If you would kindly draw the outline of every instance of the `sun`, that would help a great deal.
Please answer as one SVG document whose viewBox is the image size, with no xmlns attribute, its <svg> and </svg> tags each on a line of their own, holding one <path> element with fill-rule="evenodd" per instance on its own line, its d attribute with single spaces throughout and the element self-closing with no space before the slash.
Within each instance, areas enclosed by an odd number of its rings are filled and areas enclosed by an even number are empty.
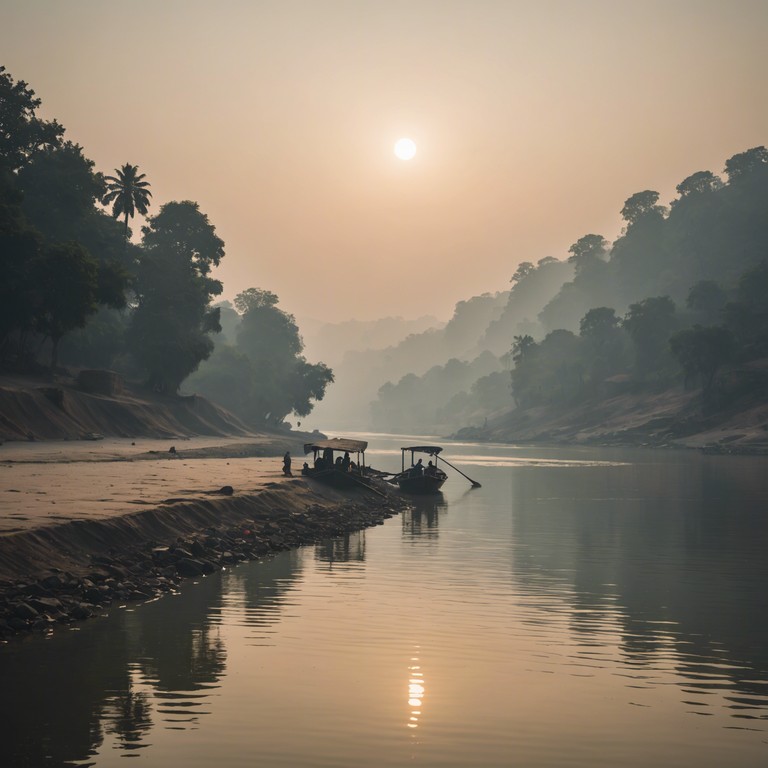
<svg viewBox="0 0 768 768">
<path fill-rule="evenodd" d="M 415 142 L 409 138 L 401 138 L 394 144 L 394 153 L 400 160 L 410 160 L 415 156 L 417 149 Z"/>
</svg>

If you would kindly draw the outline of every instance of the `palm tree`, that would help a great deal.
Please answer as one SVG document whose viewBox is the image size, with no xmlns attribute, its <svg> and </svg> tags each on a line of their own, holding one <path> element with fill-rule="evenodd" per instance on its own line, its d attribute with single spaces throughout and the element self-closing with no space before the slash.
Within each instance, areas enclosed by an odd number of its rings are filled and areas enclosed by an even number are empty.
<svg viewBox="0 0 768 768">
<path fill-rule="evenodd" d="M 145 216 L 150 202 L 151 192 L 147 189 L 149 182 L 143 180 L 147 174 L 138 174 L 138 166 L 126 164 L 115 170 L 116 176 L 106 176 L 107 186 L 107 192 L 102 199 L 102 203 L 106 205 L 112 203 L 112 214 L 116 219 L 124 215 L 126 247 L 128 240 L 128 221 L 137 212 Z"/>
</svg>

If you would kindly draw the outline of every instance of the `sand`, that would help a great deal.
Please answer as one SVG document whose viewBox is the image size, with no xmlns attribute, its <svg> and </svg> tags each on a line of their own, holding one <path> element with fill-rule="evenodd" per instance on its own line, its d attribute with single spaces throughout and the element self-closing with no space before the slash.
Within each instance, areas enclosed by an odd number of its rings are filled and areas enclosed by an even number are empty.
<svg viewBox="0 0 768 768">
<path fill-rule="evenodd" d="M 203 498 L 229 484 L 239 494 L 253 494 L 283 480 L 281 456 L 259 457 L 248 455 L 262 446 L 251 438 L 226 439 L 211 437 L 181 441 L 112 439 L 97 441 L 68 441 L 33 443 L 7 443 L 0 447 L 0 536 L 77 520 L 103 520 L 130 513 L 142 508 L 159 506 L 168 500 Z M 299 471 L 304 457 L 296 456 Z M 171 446 L 176 448 L 177 454 L 168 453 Z M 203 458 L 221 454 L 222 458 Z"/>
<path fill-rule="evenodd" d="M 304 456 L 294 451 L 294 478 L 282 475 L 282 454 L 266 457 L 252 454 L 275 448 L 252 438 L 209 438 L 169 441 L 165 440 L 107 440 L 92 442 L 7 443 L 0 448 L 0 581 L 37 580 L 57 570 L 80 576 L 89 571 L 94 556 L 172 543 L 181 538 L 194 537 L 211 528 L 222 529 L 244 525 L 253 520 L 304 518 L 306 535 L 311 537 L 313 513 L 344 510 L 356 513 L 333 525 L 364 527 L 376 523 L 376 515 L 397 509 L 397 500 L 385 501 L 368 491 L 337 493 L 300 476 Z M 360 511 L 371 508 L 370 524 L 360 517 Z"/>
</svg>

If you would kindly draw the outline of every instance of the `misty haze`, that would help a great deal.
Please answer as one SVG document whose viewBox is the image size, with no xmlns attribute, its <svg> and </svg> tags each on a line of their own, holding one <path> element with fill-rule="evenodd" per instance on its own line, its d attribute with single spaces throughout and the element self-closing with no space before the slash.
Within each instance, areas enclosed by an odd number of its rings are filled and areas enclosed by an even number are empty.
<svg viewBox="0 0 768 768">
<path fill-rule="evenodd" d="M 11 767 L 115 765 L 285 768 L 567 766 L 762 768 L 768 759 L 768 472 L 768 102 L 763 99 L 768 5 L 757 0 L 660 2 L 440 0 L 173 1 L 130 4 L 6 0 L 0 32 L 0 663 L 6 702 L 0 717 L 4 760 Z"/>
</svg>

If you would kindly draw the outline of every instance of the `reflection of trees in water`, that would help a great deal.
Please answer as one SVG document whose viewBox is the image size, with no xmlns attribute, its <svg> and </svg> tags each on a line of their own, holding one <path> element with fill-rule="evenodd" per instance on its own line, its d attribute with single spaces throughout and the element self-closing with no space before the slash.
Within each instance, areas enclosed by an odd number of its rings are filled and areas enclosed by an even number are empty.
<svg viewBox="0 0 768 768">
<path fill-rule="evenodd" d="M 705 459 L 612 469 L 606 472 L 603 485 L 588 478 L 592 491 L 584 486 L 586 472 L 518 473 L 514 487 L 515 573 L 531 592 L 556 593 L 569 605 L 572 630 L 585 637 L 585 646 L 620 625 L 622 634 L 620 649 L 629 663 L 640 666 L 653 662 L 674 646 L 677 673 L 694 686 L 710 687 L 726 675 L 738 689 L 761 698 L 763 708 L 768 701 L 768 614 L 756 608 L 765 602 L 768 566 L 763 550 L 768 539 L 768 518 L 763 511 L 768 490 L 763 474 L 750 462 L 719 460 L 716 467 Z M 602 488 L 601 498 L 594 498 L 594 488 Z"/>
<path fill-rule="evenodd" d="M 218 622 L 222 600 L 222 573 L 217 573 L 200 580 L 199 584 L 177 596 L 167 597 L 145 606 L 129 615 L 127 626 L 132 650 L 144 675 L 156 688 L 166 691 L 192 691 L 217 682 L 225 670 L 226 652 L 218 633 Z"/>
<path fill-rule="evenodd" d="M 439 515 L 447 506 L 442 493 L 411 497 L 409 501 L 411 508 L 401 513 L 402 529 L 404 538 L 437 538 L 438 534 Z"/>
<path fill-rule="evenodd" d="M 246 624 L 249 610 L 263 622 L 277 621 L 279 607 L 300 566 L 298 553 L 292 550 L 268 561 L 245 564 L 231 571 L 211 575 L 176 596 L 169 596 L 126 612 L 113 609 L 111 618 L 86 622 L 77 633 L 59 629 L 49 641 L 39 637 L 0 648 L 0 664 L 4 699 L 13 703 L 4 709 L 2 724 L 4 734 L 2 763 L 22 768 L 87 761 L 111 735 L 116 748 L 134 751 L 144 746 L 155 716 L 186 723 L 199 717 L 202 702 L 211 703 L 206 690 L 217 684 L 226 669 L 226 649 L 217 629 L 224 609 L 223 586 L 225 577 L 227 589 L 241 587 L 245 598 Z"/>
<path fill-rule="evenodd" d="M 274 623 L 279 617 L 278 611 L 282 604 L 285 594 L 296 579 L 301 569 L 301 558 L 298 550 L 288 550 L 273 558 L 262 561 L 255 561 L 230 572 L 230 581 L 227 585 L 230 592 L 236 589 L 242 590 L 246 611 L 246 622 L 250 624 L 249 617 L 258 614 L 260 623 Z"/>
<path fill-rule="evenodd" d="M 105 722 L 105 732 L 115 734 L 123 749 L 129 750 L 143 747 L 142 740 L 152 727 L 151 706 L 148 693 L 144 691 L 135 691 L 131 686 L 128 690 L 122 691 L 105 705 L 102 715 Z"/>
<path fill-rule="evenodd" d="M 339 562 L 365 562 L 365 530 L 356 532 L 348 533 L 338 537 L 324 540 L 315 545 L 315 557 L 317 561 L 330 563 Z"/>
<path fill-rule="evenodd" d="M 3 764 L 18 768 L 46 765 L 64 765 L 74 760 L 82 761 L 92 754 L 103 738 L 101 719 L 115 693 L 130 690 L 125 636 L 105 621 L 95 620 L 78 632 L 58 631 L 50 641 L 37 637 L 21 644 L 10 644 L 0 650 L 4 706 L 2 718 L 3 740 Z"/>
</svg>

